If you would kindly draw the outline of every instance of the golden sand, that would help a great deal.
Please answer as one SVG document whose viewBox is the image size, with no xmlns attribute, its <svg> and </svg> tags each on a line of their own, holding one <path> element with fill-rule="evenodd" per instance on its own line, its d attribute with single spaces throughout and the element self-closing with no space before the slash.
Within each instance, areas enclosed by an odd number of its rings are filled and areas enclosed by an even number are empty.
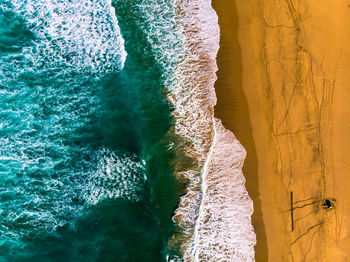
<svg viewBox="0 0 350 262">
<path fill-rule="evenodd" d="M 346 0 L 303 1 L 241 0 L 213 0 L 213 6 L 218 13 L 221 32 L 220 50 L 218 56 L 218 80 L 215 85 L 219 104 L 215 108 L 215 115 L 222 120 L 224 125 L 232 131 L 247 151 L 247 157 L 243 171 L 247 180 L 246 188 L 254 202 L 254 212 L 252 220 L 257 236 L 256 261 L 350 261 L 350 208 L 349 204 L 350 194 L 350 27 L 350 2 Z M 336 198 L 338 203 L 335 209 L 326 210 L 321 207 L 322 200 L 326 198 Z M 291 192 L 293 192 L 293 231 L 291 213 Z"/>
</svg>

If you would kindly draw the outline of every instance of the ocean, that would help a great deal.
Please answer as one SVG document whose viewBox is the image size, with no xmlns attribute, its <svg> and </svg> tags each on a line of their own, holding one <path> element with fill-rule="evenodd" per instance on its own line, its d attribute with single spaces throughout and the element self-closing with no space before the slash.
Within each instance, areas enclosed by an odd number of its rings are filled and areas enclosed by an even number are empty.
<svg viewBox="0 0 350 262">
<path fill-rule="evenodd" d="M 167 240 L 173 233 L 174 227 L 171 217 L 176 205 L 178 196 L 172 174 L 174 154 L 168 147 L 167 133 L 172 123 L 170 107 L 164 96 L 164 70 L 156 60 L 145 28 L 148 17 L 140 10 L 139 2 L 117 1 L 112 4 L 108 1 L 0 1 L 0 112 L 1 116 L 0 131 L 0 173 L 1 220 L 0 261 L 163 261 L 167 253 Z"/>
<path fill-rule="evenodd" d="M 200 212 L 205 209 L 204 194 L 208 194 L 204 180 L 208 175 L 216 130 L 214 117 L 215 93 L 213 86 L 216 79 L 216 54 L 219 47 L 219 30 L 216 15 L 208 0 L 112 0 L 0 0 L 0 243 L 0 261 L 198 261 L 199 253 L 210 253 L 212 243 L 206 244 L 206 235 L 196 225 L 201 216 Z M 252 205 L 243 187 L 247 207 L 236 207 L 245 214 L 243 226 L 252 239 L 250 220 Z M 246 253 L 252 254 L 254 239 L 247 244 Z M 195 237 L 200 233 L 204 236 L 200 244 Z"/>
</svg>

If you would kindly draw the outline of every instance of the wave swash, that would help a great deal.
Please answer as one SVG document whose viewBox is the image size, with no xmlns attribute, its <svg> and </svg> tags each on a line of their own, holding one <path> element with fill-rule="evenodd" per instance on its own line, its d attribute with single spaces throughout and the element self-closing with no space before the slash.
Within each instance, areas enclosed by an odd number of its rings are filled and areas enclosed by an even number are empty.
<svg viewBox="0 0 350 262">
<path fill-rule="evenodd" d="M 217 15 L 211 6 L 211 0 L 186 0 L 177 2 L 175 9 L 184 43 L 184 55 L 176 70 L 178 85 L 175 92 L 170 92 L 169 97 L 175 108 L 173 115 L 175 119 L 175 134 L 183 141 L 178 150 L 184 155 L 191 160 L 187 165 L 180 163 L 176 166 L 176 176 L 180 179 L 188 180 L 187 192 L 181 199 L 178 207 L 173 218 L 180 229 L 180 233 L 174 235 L 169 242 L 170 246 L 180 246 L 180 251 L 185 261 L 254 261 L 254 246 L 256 242 L 255 235 L 251 222 L 251 216 L 253 212 L 253 204 L 245 188 L 245 179 L 242 173 L 242 168 L 246 153 L 244 149 L 231 132 L 225 129 L 220 120 L 214 118 L 214 107 L 216 100 L 214 85 L 217 71 L 216 58 L 219 47 L 219 41 L 220 35 Z"/>
</svg>

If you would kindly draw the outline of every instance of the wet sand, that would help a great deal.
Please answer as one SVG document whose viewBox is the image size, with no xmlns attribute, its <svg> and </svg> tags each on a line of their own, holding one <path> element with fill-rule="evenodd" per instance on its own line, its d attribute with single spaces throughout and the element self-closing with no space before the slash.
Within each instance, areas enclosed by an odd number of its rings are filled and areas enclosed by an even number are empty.
<svg viewBox="0 0 350 262">
<path fill-rule="evenodd" d="M 215 85 L 218 101 L 215 111 L 216 117 L 221 118 L 224 126 L 232 131 L 248 152 L 243 171 L 247 180 L 246 187 L 254 203 L 254 211 L 252 222 L 257 236 L 256 261 L 350 261 L 350 224 L 349 191 L 350 180 L 350 105 L 350 4 L 347 0 L 335 1 L 327 0 L 321 3 L 314 0 L 303 2 L 299 1 L 213 0 L 213 6 L 218 13 L 221 32 L 220 48 L 218 56 L 218 80 Z M 325 210 L 320 207 L 324 198 L 337 198 L 338 204 L 334 210 Z M 293 192 L 293 231 L 291 212 L 291 192 Z"/>
</svg>

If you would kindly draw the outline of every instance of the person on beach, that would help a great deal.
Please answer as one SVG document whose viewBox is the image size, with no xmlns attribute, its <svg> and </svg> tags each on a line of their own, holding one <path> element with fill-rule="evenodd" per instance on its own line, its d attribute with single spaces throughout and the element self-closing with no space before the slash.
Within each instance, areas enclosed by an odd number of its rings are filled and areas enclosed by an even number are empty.
<svg viewBox="0 0 350 262">
<path fill-rule="evenodd" d="M 330 199 L 325 199 L 322 205 L 322 207 L 325 209 L 331 209 L 335 207 L 336 201 L 335 199 L 329 200 Z"/>
</svg>

